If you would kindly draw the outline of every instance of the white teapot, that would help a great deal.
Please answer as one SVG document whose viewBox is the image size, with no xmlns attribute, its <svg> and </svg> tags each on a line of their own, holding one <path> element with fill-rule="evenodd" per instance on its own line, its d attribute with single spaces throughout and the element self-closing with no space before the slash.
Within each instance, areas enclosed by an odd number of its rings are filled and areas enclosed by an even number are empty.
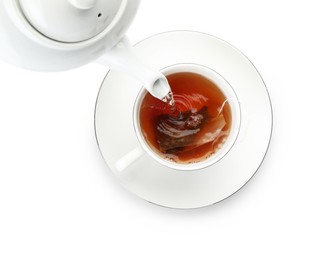
<svg viewBox="0 0 324 260">
<path fill-rule="evenodd" d="M 162 100 L 169 96 L 170 88 L 166 79 L 161 73 L 147 65 L 143 64 L 133 53 L 125 35 L 126 31 L 131 23 L 141 0 L 30 0 L 0 0 L 0 57 L 4 60 L 17 66 L 32 70 L 49 71 L 67 70 L 84 65 L 100 58 L 105 64 L 111 68 L 121 69 L 141 81 L 144 87 L 154 96 Z"/>
</svg>

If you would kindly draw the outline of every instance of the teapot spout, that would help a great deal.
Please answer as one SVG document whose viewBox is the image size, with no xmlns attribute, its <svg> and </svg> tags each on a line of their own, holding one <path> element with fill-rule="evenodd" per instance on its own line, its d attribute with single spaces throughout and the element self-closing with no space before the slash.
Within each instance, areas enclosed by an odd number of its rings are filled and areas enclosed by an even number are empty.
<svg viewBox="0 0 324 260">
<path fill-rule="evenodd" d="M 150 94 L 155 97 L 165 102 L 169 100 L 171 89 L 167 79 L 162 73 L 141 61 L 132 50 L 132 47 L 127 38 L 125 38 L 122 40 L 98 60 L 102 64 L 116 70 L 122 71 L 140 81 Z"/>
</svg>

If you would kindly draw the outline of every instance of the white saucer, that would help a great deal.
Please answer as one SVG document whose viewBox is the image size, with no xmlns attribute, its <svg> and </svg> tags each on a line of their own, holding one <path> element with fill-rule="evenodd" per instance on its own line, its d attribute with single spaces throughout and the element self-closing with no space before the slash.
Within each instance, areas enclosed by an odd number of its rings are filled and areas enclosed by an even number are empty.
<svg viewBox="0 0 324 260">
<path fill-rule="evenodd" d="M 228 197 L 237 191 L 248 182 L 258 169 L 264 158 L 269 145 L 272 129 L 272 112 L 270 99 L 265 84 L 253 64 L 238 50 L 224 41 L 209 35 L 187 31 L 174 31 L 153 36 L 141 42 L 135 46 L 137 53 L 149 64 L 161 69 L 173 64 L 184 63 L 194 63 L 206 66 L 216 71 L 228 81 L 236 93 L 241 107 L 241 129 L 237 141 L 225 157 L 215 164 L 207 168 L 195 171 L 182 171 L 171 169 L 160 164 L 143 151 L 135 133 L 133 123 L 133 109 L 136 98 L 142 87 L 140 83 L 118 72 L 112 71 L 108 73 L 103 83 L 98 96 L 95 114 L 95 127 L 98 144 L 105 161 L 124 187 L 133 193 L 150 202 L 167 207 L 187 209 L 202 207 L 216 203 Z"/>
</svg>

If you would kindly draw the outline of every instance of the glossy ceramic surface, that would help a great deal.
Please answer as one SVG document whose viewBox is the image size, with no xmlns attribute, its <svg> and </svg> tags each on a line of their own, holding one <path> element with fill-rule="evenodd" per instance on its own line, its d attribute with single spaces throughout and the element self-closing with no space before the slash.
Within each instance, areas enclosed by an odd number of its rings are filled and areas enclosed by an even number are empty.
<svg viewBox="0 0 324 260">
<path fill-rule="evenodd" d="M 264 158 L 269 145 L 272 129 L 272 112 L 270 99 L 265 84 L 253 64 L 238 50 L 226 42 L 215 37 L 201 33 L 185 31 L 177 31 L 157 35 L 144 40 L 135 46 L 135 50 L 144 60 L 160 69 L 179 63 L 195 63 L 211 68 L 227 80 L 235 92 L 240 103 L 241 113 L 241 128 L 237 139 L 231 150 L 218 162 L 209 167 L 193 171 L 183 171 L 169 168 L 159 163 L 144 151 L 136 136 L 133 123 L 133 112 L 135 100 L 142 87 L 139 82 L 115 71 L 110 71 L 104 81 L 98 96 L 95 115 L 95 124 L 97 140 L 103 157 L 112 172 L 126 189 L 144 199 L 161 206 L 185 209 L 202 207 L 216 203 L 228 197 L 237 191 L 248 182 L 258 169 Z"/>
<path fill-rule="evenodd" d="M 4 60 L 12 64 L 28 69 L 44 71 L 57 71 L 69 69 L 84 65 L 100 57 L 118 43 L 124 36 L 126 31 L 133 20 L 140 2 L 139 0 L 125 0 L 93 1 L 69 0 L 46 1 L 38 0 L 1 0 L 0 5 L 0 57 Z M 77 3 L 83 2 L 83 7 L 92 7 L 89 9 L 82 9 Z"/>
</svg>

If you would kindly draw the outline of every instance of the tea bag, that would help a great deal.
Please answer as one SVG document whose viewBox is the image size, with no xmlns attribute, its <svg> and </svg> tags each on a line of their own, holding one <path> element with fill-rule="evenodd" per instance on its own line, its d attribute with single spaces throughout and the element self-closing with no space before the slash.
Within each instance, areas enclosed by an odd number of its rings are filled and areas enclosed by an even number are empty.
<svg viewBox="0 0 324 260">
<path fill-rule="evenodd" d="M 221 135 L 222 130 L 226 124 L 223 114 L 219 114 L 216 118 L 212 118 L 208 112 L 208 107 L 205 106 L 198 111 L 194 109 L 184 112 L 180 112 L 176 115 L 160 115 L 157 119 L 157 136 L 156 136 L 160 151 L 164 153 L 174 153 L 186 150 L 190 150 L 215 140 Z M 201 130 L 205 127 L 204 131 Z"/>
</svg>

